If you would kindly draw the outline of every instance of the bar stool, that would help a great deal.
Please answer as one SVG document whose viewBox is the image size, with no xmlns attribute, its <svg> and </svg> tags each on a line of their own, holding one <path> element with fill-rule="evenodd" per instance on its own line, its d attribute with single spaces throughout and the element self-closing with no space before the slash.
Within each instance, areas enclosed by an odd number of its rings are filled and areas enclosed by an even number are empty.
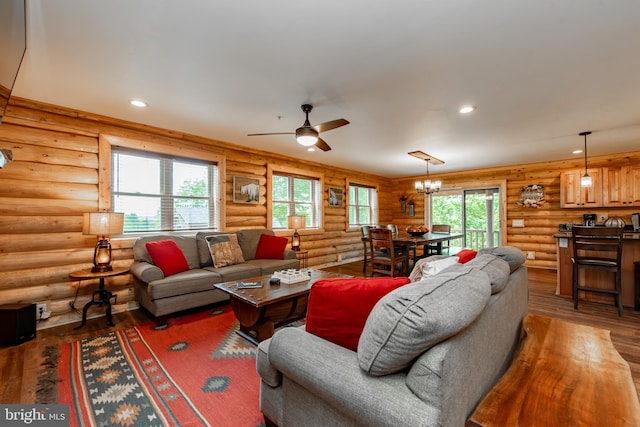
<svg viewBox="0 0 640 427">
<path fill-rule="evenodd" d="M 573 265 L 572 291 L 574 310 L 578 308 L 579 291 L 600 293 L 614 296 L 619 316 L 622 316 L 621 284 L 622 266 L 621 268 L 623 228 L 615 227 L 589 227 L 573 226 L 572 231 L 573 253 L 572 261 Z M 579 274 L 581 269 L 599 270 L 614 273 L 613 289 L 599 288 L 579 283 Z"/>
</svg>

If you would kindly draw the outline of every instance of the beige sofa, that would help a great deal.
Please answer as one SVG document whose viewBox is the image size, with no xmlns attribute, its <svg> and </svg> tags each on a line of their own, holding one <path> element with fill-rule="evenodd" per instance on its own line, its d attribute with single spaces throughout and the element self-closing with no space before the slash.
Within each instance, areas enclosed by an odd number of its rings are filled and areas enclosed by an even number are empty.
<svg viewBox="0 0 640 427">
<path fill-rule="evenodd" d="M 130 268 L 134 281 L 135 296 L 138 303 L 156 317 L 162 316 L 187 309 L 203 306 L 230 299 L 228 294 L 214 288 L 213 284 L 264 275 L 268 275 L 280 270 L 300 267 L 300 263 L 296 258 L 294 251 L 284 250 L 283 259 L 255 259 L 256 251 L 262 234 L 274 235 L 273 231 L 264 229 L 248 229 L 235 232 L 244 259 L 242 263 L 215 268 L 206 239 L 209 236 L 219 236 L 233 233 L 215 232 L 198 232 L 195 236 L 157 235 L 138 238 L 133 245 L 134 261 Z M 189 269 L 166 277 L 161 269 L 155 265 L 146 248 L 146 243 L 167 239 L 174 240 L 186 258 Z"/>
</svg>

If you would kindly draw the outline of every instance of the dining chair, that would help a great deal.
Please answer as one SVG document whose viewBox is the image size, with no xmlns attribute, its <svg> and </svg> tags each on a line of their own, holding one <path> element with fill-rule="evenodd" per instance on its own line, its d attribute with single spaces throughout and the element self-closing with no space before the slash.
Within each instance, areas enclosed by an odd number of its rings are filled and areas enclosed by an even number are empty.
<svg viewBox="0 0 640 427">
<path fill-rule="evenodd" d="M 393 234 L 391 230 L 387 228 L 373 228 L 369 230 L 369 235 L 371 262 L 372 267 L 371 276 L 373 276 L 377 273 L 394 277 L 398 275 L 404 275 L 407 269 L 408 258 L 407 254 L 394 245 L 393 238 Z"/>
<path fill-rule="evenodd" d="M 449 254 L 450 244 L 449 240 L 444 242 L 434 243 L 425 246 L 425 256 L 434 255 Z M 451 226 L 444 224 L 433 224 L 431 228 L 431 233 L 445 233 L 450 234 L 451 230 Z"/>
<path fill-rule="evenodd" d="M 599 293 L 613 296 L 617 307 L 619 316 L 623 314 L 621 295 L 621 283 L 622 269 L 621 262 L 622 256 L 623 228 L 615 227 L 594 227 L 572 226 L 573 260 L 572 294 L 574 305 L 574 309 L 578 309 L 579 292 Z M 589 270 L 598 270 L 614 274 L 612 287 L 606 288 L 598 288 L 585 284 L 584 274 L 581 281 L 580 273 L 582 269 Z M 596 276 L 591 278 L 602 281 L 600 276 Z"/>
<path fill-rule="evenodd" d="M 412 259 L 416 259 L 417 255 L 417 247 L 415 246 L 400 246 L 396 249 L 401 250 L 406 249 L 412 253 Z M 398 226 L 395 224 L 389 223 L 386 227 L 390 230 L 391 230 L 393 234 L 397 236 L 399 232 Z"/>
</svg>

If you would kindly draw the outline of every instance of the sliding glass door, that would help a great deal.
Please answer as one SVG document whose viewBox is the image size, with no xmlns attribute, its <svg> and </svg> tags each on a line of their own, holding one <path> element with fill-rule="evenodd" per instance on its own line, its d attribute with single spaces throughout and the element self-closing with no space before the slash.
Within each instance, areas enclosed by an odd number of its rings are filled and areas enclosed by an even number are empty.
<svg viewBox="0 0 640 427">
<path fill-rule="evenodd" d="M 459 248 L 470 248 L 475 250 L 499 246 L 501 241 L 500 234 L 500 192 L 498 188 L 487 188 L 444 191 L 431 195 L 431 224 L 451 224 L 451 232 L 464 234 L 464 238 L 457 241 L 451 241 L 451 254 L 455 254 Z"/>
</svg>

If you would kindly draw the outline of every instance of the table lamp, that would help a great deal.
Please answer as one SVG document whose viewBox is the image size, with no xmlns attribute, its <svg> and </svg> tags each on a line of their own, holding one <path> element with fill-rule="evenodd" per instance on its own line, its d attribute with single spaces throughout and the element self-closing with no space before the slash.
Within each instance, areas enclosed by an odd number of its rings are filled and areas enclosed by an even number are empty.
<svg viewBox="0 0 640 427">
<path fill-rule="evenodd" d="M 300 236 L 296 229 L 301 229 L 305 228 L 306 222 L 306 217 L 299 215 L 292 215 L 288 217 L 288 229 L 294 229 L 291 244 L 291 249 L 295 251 L 300 251 Z"/>
<path fill-rule="evenodd" d="M 123 231 L 123 226 L 124 214 L 112 212 L 92 212 L 83 214 L 83 226 L 82 233 L 85 235 L 95 235 L 100 237 L 95 247 L 93 260 L 94 266 L 91 271 L 94 272 L 105 272 L 114 270 L 110 264 L 111 260 L 111 245 L 107 236 L 114 234 L 121 234 Z"/>
</svg>

